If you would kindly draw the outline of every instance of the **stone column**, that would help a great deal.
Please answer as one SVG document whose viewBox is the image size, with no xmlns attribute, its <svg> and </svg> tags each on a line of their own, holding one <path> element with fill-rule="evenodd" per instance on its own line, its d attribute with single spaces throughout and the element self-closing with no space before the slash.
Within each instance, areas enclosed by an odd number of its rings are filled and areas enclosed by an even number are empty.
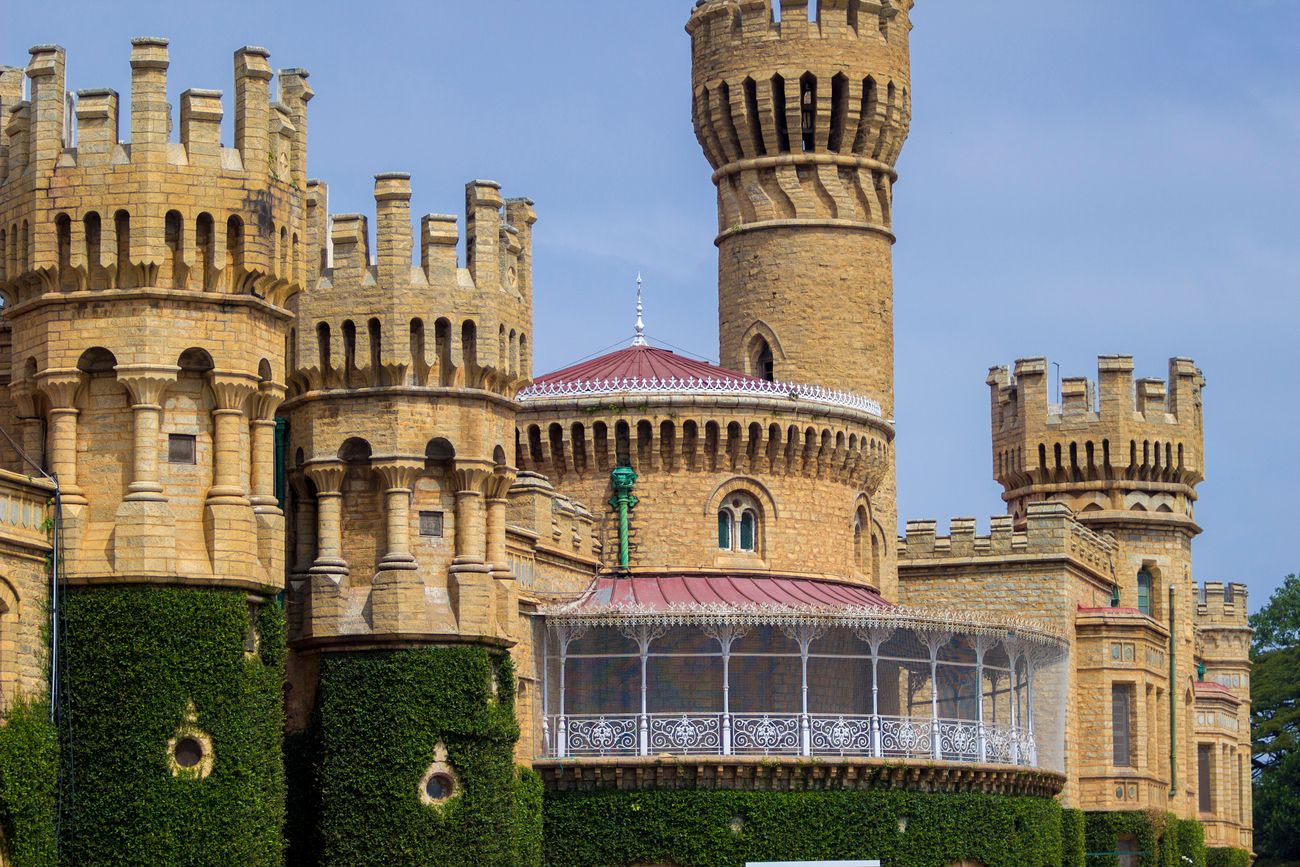
<svg viewBox="0 0 1300 867">
<path fill-rule="evenodd" d="M 175 572 L 175 520 L 159 477 L 161 399 L 169 385 L 175 381 L 179 370 L 176 366 L 119 365 L 115 368 L 118 381 L 126 389 L 133 413 L 133 435 L 131 480 L 115 517 L 112 560 L 119 575 L 138 575 L 152 578 L 173 576 Z"/>
<path fill-rule="evenodd" d="M 75 404 L 76 396 L 84 381 L 84 374 L 76 369 L 47 370 L 38 377 L 39 387 L 48 404 L 48 458 L 49 470 L 59 481 L 63 505 L 85 505 L 87 501 L 77 483 L 77 420 L 80 413 Z"/>
<path fill-rule="evenodd" d="M 271 575 L 258 558 L 258 537 L 243 472 L 246 408 L 258 387 L 258 377 L 249 374 L 214 371 L 207 376 L 215 404 L 213 412 L 213 482 L 205 503 L 205 526 L 214 574 L 238 580 L 254 580 L 282 587 L 283 571 Z"/>
<path fill-rule="evenodd" d="M 158 459 L 161 446 L 160 435 L 161 400 L 168 386 L 176 380 L 179 368 L 174 366 L 127 366 L 119 365 L 115 368 L 118 380 L 127 390 L 133 413 L 133 469 L 126 500 L 136 502 L 167 502 L 159 479 Z"/>
<path fill-rule="evenodd" d="M 506 520 L 508 508 L 508 493 L 516 478 L 514 468 L 498 467 L 488 479 L 486 489 L 486 559 L 495 583 L 497 608 L 496 615 L 498 624 L 503 636 L 508 637 L 515 635 L 518 615 L 518 602 L 514 576 L 510 568 L 506 545 Z"/>
<path fill-rule="evenodd" d="M 317 556 L 309 572 L 311 577 L 310 612 L 304 617 L 303 636 L 340 635 L 343 606 L 343 592 L 348 574 L 348 565 L 342 556 L 342 484 L 346 469 L 342 461 L 331 460 L 312 463 L 304 471 L 317 488 Z"/>
<path fill-rule="evenodd" d="M 278 383 L 262 382 L 251 402 L 250 438 L 251 442 L 251 501 L 257 530 L 259 558 L 271 576 L 284 573 L 284 549 L 285 517 L 276 497 L 275 486 L 275 447 L 276 411 L 285 398 L 286 388 Z"/>
<path fill-rule="evenodd" d="M 485 486 L 494 469 L 490 463 L 458 460 L 451 474 L 455 495 L 455 558 L 451 567 L 449 584 L 460 633 L 465 635 L 493 636 L 496 632 L 495 590 L 490 567 L 486 561 Z"/>
<path fill-rule="evenodd" d="M 410 551 L 410 509 L 415 483 L 423 469 L 423 461 L 412 459 L 380 462 L 374 468 L 383 480 L 386 511 L 386 548 L 374 579 L 371 600 L 372 624 L 375 632 L 420 632 L 429 628 L 424 596 L 424 587 L 415 558 Z"/>
<path fill-rule="evenodd" d="M 38 394 L 34 383 L 29 380 L 16 380 L 10 386 L 10 392 L 15 404 L 16 414 L 20 426 L 19 444 L 30 460 L 41 466 L 44 466 L 44 441 L 41 418 L 38 409 Z M 24 472 L 32 471 L 30 466 L 24 461 Z"/>
</svg>

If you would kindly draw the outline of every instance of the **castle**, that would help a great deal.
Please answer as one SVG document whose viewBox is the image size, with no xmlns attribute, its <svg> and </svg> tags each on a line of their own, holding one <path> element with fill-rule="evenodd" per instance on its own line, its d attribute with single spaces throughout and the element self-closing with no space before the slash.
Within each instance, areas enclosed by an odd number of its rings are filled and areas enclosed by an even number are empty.
<svg viewBox="0 0 1300 867">
<path fill-rule="evenodd" d="M 1134 380 L 1131 357 L 1102 356 L 1096 382 L 1066 377 L 1054 404 L 1044 358 L 990 370 L 992 468 L 1007 508 L 980 537 L 973 518 L 913 521 L 897 536 L 893 373 L 892 182 L 910 121 L 908 0 L 700 0 L 687 21 L 693 56 L 692 120 L 718 192 L 719 366 L 654 347 L 639 328 L 630 346 L 546 375 L 532 370 L 534 203 L 483 179 L 467 183 L 464 218 L 430 213 L 412 225 L 410 175 L 375 175 L 374 243 L 366 214 L 329 214 L 326 184 L 307 177 L 308 72 L 273 68 L 264 48 L 235 52 L 234 146 L 223 146 L 221 92 L 186 89 L 173 130 L 166 39 L 132 41 L 129 141 L 121 140 L 117 92 L 67 89 L 63 48 L 37 44 L 25 68 L 0 67 L 0 428 L 0 715 L 42 701 L 55 706 L 58 767 L 24 784 L 57 800 L 58 859 L 75 864 L 705 864 L 821 857 L 883 857 L 885 864 L 1083 864 L 1086 850 L 1125 865 L 1194 846 L 1251 849 L 1248 635 L 1245 587 L 1193 581 L 1196 487 L 1203 477 L 1202 374 L 1189 359 L 1170 360 L 1168 380 Z M 32 864 L 47 822 L 15 808 L 0 767 L 0 864 Z"/>
</svg>

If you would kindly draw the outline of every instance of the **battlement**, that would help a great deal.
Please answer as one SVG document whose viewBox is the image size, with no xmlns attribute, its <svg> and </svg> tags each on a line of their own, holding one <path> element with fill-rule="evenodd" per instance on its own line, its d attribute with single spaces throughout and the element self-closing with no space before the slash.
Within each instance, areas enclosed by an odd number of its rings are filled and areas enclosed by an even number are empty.
<svg viewBox="0 0 1300 867">
<path fill-rule="evenodd" d="M 531 376 L 532 228 L 537 218 L 531 199 L 503 197 L 498 183 L 479 179 L 466 184 L 466 259 L 463 268 L 456 255 L 461 233 L 455 215 L 424 214 L 413 237 L 410 174 L 393 172 L 375 175 L 375 249 L 372 255 L 368 216 L 356 213 L 328 215 L 326 184 L 312 180 L 307 184 L 307 222 L 312 253 L 308 256 L 314 288 L 300 299 L 296 388 L 303 390 L 391 385 L 462 385 L 512 393 Z M 413 266 L 414 237 L 419 239 L 419 266 Z"/>
<path fill-rule="evenodd" d="M 66 52 L 58 45 L 34 45 L 25 72 L 0 67 L 0 238 L 5 241 L 0 277 L 13 304 L 45 292 L 140 288 L 174 288 L 256 294 L 281 303 L 300 280 L 301 193 L 306 181 L 306 107 L 313 95 L 303 69 L 283 69 L 278 76 L 278 101 L 272 101 L 272 72 L 267 49 L 247 45 L 234 53 L 234 147 L 222 145 L 221 125 L 225 110 L 221 90 L 191 88 L 180 95 L 178 136 L 173 140 L 173 109 L 167 100 L 168 41 L 157 36 L 132 39 L 129 141 L 120 141 L 120 96 L 112 89 L 82 89 L 71 99 L 66 89 Z M 22 100 L 22 74 L 29 80 L 29 98 Z"/>
<path fill-rule="evenodd" d="M 1203 584 L 1199 589 L 1196 612 L 1199 629 L 1228 628 L 1248 628 L 1248 590 L 1245 584 L 1237 583 L 1224 583 L 1211 581 Z"/>
<path fill-rule="evenodd" d="M 786 38 L 795 37 L 889 39 L 898 35 L 905 36 L 910 27 L 909 14 L 914 4 L 913 0 L 812 0 L 716 0 L 698 0 L 686 27 L 692 37 L 717 41 L 721 40 Z"/>
<path fill-rule="evenodd" d="M 986 381 L 990 387 L 995 478 L 1010 491 L 1034 485 L 1067 485 L 1097 482 L 1143 483 L 1154 490 L 1160 485 L 1194 487 L 1203 477 L 1203 443 L 1201 397 L 1205 377 L 1190 359 L 1171 358 L 1167 380 L 1133 378 L 1133 359 L 1128 356 L 1101 356 L 1096 383 L 1076 376 L 1061 379 L 1061 403 L 1050 402 L 1049 362 L 1044 358 L 1020 359 L 1011 371 L 1006 366 L 992 368 Z"/>
<path fill-rule="evenodd" d="M 1042 557 L 1069 557 L 1109 581 L 1114 581 L 1114 562 L 1117 546 L 1113 537 L 1090 530 L 1075 520 L 1072 511 L 1062 503 L 1043 502 L 1029 505 L 1024 529 L 1015 530 L 1011 515 L 992 516 L 990 535 L 976 536 L 976 519 L 969 517 L 951 518 L 949 536 L 937 536 L 935 520 L 909 520 L 898 550 L 900 566 L 934 560 L 967 559 L 987 559 L 994 561 L 1012 554 Z"/>
</svg>

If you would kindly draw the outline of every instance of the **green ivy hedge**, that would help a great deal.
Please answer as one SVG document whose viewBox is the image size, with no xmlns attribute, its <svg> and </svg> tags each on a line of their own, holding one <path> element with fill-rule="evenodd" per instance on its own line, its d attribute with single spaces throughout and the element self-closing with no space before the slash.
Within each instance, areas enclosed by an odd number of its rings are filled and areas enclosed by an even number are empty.
<svg viewBox="0 0 1300 867">
<path fill-rule="evenodd" d="M 58 776 L 58 743 L 54 725 L 50 722 L 48 703 L 19 701 L 12 706 L 0 729 L 0 844 L 6 851 L 0 852 L 0 861 L 13 867 L 54 867 L 57 860 L 55 825 Z"/>
<path fill-rule="evenodd" d="M 1250 853 L 1246 850 L 1229 847 L 1212 847 L 1207 849 L 1207 867 L 1250 867 L 1251 862 Z"/>
<path fill-rule="evenodd" d="M 163 867 L 207 864 L 280 865 L 283 858 L 282 830 L 285 790 L 282 756 L 284 631 L 283 610 L 277 602 L 259 607 L 260 650 L 251 656 L 245 650 L 251 620 L 245 591 L 181 588 L 98 588 L 69 591 L 64 609 L 67 638 L 64 661 L 68 684 L 62 696 L 61 754 L 65 763 L 62 797 L 63 859 L 80 867 L 113 864 L 147 864 Z M 173 776 L 168 762 L 167 745 L 184 722 L 192 702 L 199 729 L 211 738 L 215 764 L 205 779 Z"/>
<path fill-rule="evenodd" d="M 486 866 L 539 864 L 541 840 L 541 785 L 535 773 L 516 771 L 512 750 L 520 732 L 514 716 L 514 676 L 508 655 L 478 647 L 424 647 L 398 651 L 327 654 L 321 660 L 315 731 L 299 745 L 310 758 L 293 760 L 298 772 L 315 781 L 316 793 L 303 798 L 306 803 L 319 799 L 315 835 L 296 833 L 294 863 L 313 864 L 312 848 L 319 848 L 319 863 L 351 867 L 436 864 Z M 447 761 L 459 778 L 455 796 L 440 806 L 421 801 L 418 790 L 440 740 L 448 751 Z M 294 820 L 290 824 L 301 832 L 310 822 Z"/>
<path fill-rule="evenodd" d="M 1058 867 L 1062 860 L 1062 809 L 1054 799 L 974 793 L 924 793 L 884 789 L 758 792 L 663 790 L 636 792 L 547 792 L 545 806 L 545 862 L 556 867 L 613 867 L 619 865 L 668 863 L 685 867 L 734 867 L 747 861 L 877 858 L 891 867 L 944 867 L 967 858 L 989 867 Z"/>
<path fill-rule="evenodd" d="M 1061 861 L 1062 867 L 1086 867 L 1085 826 L 1085 819 L 1084 814 L 1081 810 L 1073 809 L 1063 809 L 1062 814 L 1062 856 Z"/>
<path fill-rule="evenodd" d="M 1120 836 L 1134 836 L 1141 856 L 1139 860 L 1141 867 L 1206 867 L 1207 861 L 1203 827 L 1197 820 L 1181 820 L 1172 814 L 1159 811 L 1118 811 L 1114 812 L 1092 812 L 1085 814 L 1087 861 L 1087 867 L 1118 867 L 1119 859 L 1116 853 Z"/>
</svg>

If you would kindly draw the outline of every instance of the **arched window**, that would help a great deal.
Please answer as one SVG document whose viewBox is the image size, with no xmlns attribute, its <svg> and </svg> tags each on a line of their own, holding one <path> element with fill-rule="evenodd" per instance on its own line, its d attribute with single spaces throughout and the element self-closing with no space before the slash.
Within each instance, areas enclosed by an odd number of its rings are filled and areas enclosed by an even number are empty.
<svg viewBox="0 0 1300 867">
<path fill-rule="evenodd" d="M 761 530 L 757 503 L 748 494 L 738 493 L 725 498 L 718 512 L 718 546 L 720 550 L 742 553 L 756 553 L 759 549 Z"/>
<path fill-rule="evenodd" d="M 1144 615 L 1152 616 L 1152 575 L 1144 566 L 1137 574 L 1137 590 L 1138 608 Z"/>
</svg>

